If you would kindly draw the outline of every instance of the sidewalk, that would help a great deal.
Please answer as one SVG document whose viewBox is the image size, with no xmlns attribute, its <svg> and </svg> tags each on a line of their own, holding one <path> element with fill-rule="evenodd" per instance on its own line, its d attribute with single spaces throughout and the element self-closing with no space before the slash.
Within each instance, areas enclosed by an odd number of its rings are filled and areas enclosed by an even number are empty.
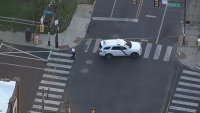
<svg viewBox="0 0 200 113">
<path fill-rule="evenodd" d="M 179 61 L 184 65 L 191 69 L 198 71 L 200 71 L 200 50 L 198 50 L 197 42 L 198 38 L 198 36 L 200 33 L 200 12 L 200 1 L 196 0 L 192 0 L 188 2 L 187 3 L 186 20 L 190 21 L 190 24 L 186 24 L 185 28 L 185 32 L 186 36 L 185 37 L 185 45 L 183 45 L 183 36 L 180 36 L 178 43 L 177 51 L 179 56 Z M 183 33 L 183 30 L 182 31 Z"/>
<path fill-rule="evenodd" d="M 91 5 L 84 4 L 80 4 L 76 10 L 76 12 L 73 17 L 68 28 L 63 32 L 58 34 L 58 40 L 59 49 L 67 49 L 71 47 L 73 47 L 80 43 L 83 38 L 84 38 L 90 21 L 91 13 L 93 9 L 93 6 Z M 38 45 L 35 45 L 33 41 L 33 36 L 31 42 L 26 42 L 25 39 L 25 32 L 15 32 L 15 33 L 11 31 L 0 31 L 0 40 L 2 40 L 5 42 L 7 42 L 22 45 L 38 47 L 43 48 L 52 49 L 57 50 L 58 48 L 55 48 L 55 35 L 50 35 L 50 38 L 51 46 L 48 46 L 48 42 L 49 38 L 48 34 L 40 34 L 39 36 L 39 40 L 40 40 Z"/>
</svg>

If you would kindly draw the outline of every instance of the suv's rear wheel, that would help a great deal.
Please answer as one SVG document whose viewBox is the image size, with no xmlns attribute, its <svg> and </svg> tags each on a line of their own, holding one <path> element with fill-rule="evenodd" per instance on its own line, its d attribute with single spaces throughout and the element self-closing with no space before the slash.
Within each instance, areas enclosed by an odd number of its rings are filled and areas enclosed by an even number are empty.
<svg viewBox="0 0 200 113">
<path fill-rule="evenodd" d="M 139 56 L 139 54 L 134 52 L 133 54 L 132 52 L 130 56 L 133 58 L 138 58 Z"/>
<path fill-rule="evenodd" d="M 111 54 L 107 54 L 104 56 L 108 59 L 110 59 L 114 56 Z"/>
</svg>

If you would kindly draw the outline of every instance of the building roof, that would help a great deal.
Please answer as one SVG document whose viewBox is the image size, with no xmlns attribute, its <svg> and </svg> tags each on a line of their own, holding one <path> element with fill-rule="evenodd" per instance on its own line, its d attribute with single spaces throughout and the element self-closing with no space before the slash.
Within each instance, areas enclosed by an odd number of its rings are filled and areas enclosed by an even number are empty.
<svg viewBox="0 0 200 113">
<path fill-rule="evenodd" d="M 10 81 L 8 82 L 4 81 L 0 81 L 0 90 L 1 94 L 0 99 L 0 113 L 6 113 L 8 108 L 8 105 L 9 101 L 13 94 L 15 87 L 16 82 L 14 81 Z"/>
</svg>

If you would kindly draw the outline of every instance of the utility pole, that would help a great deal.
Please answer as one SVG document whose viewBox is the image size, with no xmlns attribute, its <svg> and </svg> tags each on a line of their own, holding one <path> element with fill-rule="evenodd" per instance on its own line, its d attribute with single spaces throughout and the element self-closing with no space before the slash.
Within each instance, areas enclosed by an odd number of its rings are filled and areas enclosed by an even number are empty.
<svg viewBox="0 0 200 113">
<path fill-rule="evenodd" d="M 50 39 L 50 17 L 48 15 L 48 46 L 51 46 Z"/>
<path fill-rule="evenodd" d="M 168 0 L 167 1 L 164 12 L 161 23 L 158 33 L 156 43 L 157 45 L 158 41 L 158 40 L 160 36 L 160 34 L 164 20 L 166 13 L 168 5 Z"/>
<path fill-rule="evenodd" d="M 186 18 L 186 0 L 184 2 L 184 15 L 183 28 L 183 40 L 182 44 L 184 47 L 185 43 L 185 34 L 186 36 L 185 31 Z"/>
</svg>

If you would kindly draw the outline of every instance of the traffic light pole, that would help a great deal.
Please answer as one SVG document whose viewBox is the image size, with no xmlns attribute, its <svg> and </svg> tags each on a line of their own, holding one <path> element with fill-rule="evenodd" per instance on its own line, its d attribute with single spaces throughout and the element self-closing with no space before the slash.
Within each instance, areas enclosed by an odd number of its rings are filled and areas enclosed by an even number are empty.
<svg viewBox="0 0 200 113">
<path fill-rule="evenodd" d="M 50 17 L 48 17 L 48 38 L 49 36 L 48 41 L 48 46 L 51 46 L 50 39 Z"/>
<path fill-rule="evenodd" d="M 185 30 L 186 18 L 186 0 L 184 2 L 184 15 L 183 28 L 183 40 L 182 44 L 184 47 L 185 43 Z"/>
</svg>

